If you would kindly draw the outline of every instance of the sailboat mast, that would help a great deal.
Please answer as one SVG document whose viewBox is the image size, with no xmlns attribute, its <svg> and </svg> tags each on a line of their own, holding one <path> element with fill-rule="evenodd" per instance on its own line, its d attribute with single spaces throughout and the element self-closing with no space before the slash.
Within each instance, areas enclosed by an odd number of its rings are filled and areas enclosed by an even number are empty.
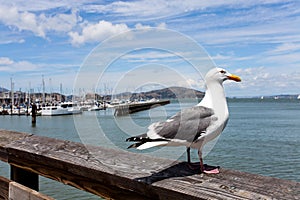
<svg viewBox="0 0 300 200">
<path fill-rule="evenodd" d="M 45 86 L 44 75 L 42 75 L 42 88 L 43 90 L 42 101 L 43 106 L 45 103 Z"/>
<path fill-rule="evenodd" d="M 11 99 L 12 97 L 11 104 L 11 115 L 13 113 L 14 99 L 14 85 L 12 77 L 11 78 Z"/>
</svg>

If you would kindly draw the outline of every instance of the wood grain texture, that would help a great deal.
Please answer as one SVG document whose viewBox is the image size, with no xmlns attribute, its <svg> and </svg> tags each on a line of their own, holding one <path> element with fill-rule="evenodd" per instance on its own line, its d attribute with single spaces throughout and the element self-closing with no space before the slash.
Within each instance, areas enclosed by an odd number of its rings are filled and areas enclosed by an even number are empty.
<svg viewBox="0 0 300 200">
<path fill-rule="evenodd" d="M 0 176 L 0 200 L 8 200 L 9 186 L 9 184 L 11 181 L 5 178 Z"/>
<path fill-rule="evenodd" d="M 53 198 L 49 197 L 38 192 L 22 185 L 18 183 L 14 182 L 10 182 L 9 187 L 9 200 L 54 200 Z"/>
<path fill-rule="evenodd" d="M 220 169 L 221 173 L 214 175 L 199 174 L 199 169 L 191 170 L 185 162 L 150 157 L 142 154 L 137 154 L 124 151 L 92 146 L 84 146 L 83 144 L 44 137 L 17 133 L 19 137 L 14 137 L 14 132 L 1 134 L 6 131 L 0 131 L 0 135 L 9 137 L 0 147 L 6 155 L 8 163 L 13 165 L 61 182 L 106 198 L 119 199 L 228 199 L 300 199 L 300 183 L 231 170 L 225 169 Z"/>
<path fill-rule="evenodd" d="M 54 200 L 54 199 L 36 191 L 22 185 L 11 180 L 7 179 L 3 177 L 0 177 L 0 200 Z"/>
<path fill-rule="evenodd" d="M 139 103 L 127 104 L 123 105 L 119 105 L 114 107 L 115 111 L 115 116 L 121 116 L 134 113 L 137 112 L 154 108 L 156 107 L 165 105 L 170 103 L 170 100 L 160 100 L 162 101 L 147 102 Z"/>
<path fill-rule="evenodd" d="M 7 155 L 8 155 L 6 150 L 5 145 L 9 144 L 14 141 L 18 140 L 22 140 L 23 139 L 26 137 L 30 136 L 30 134 L 28 134 L 17 132 L 10 131 L 0 130 L 0 160 L 6 162 L 7 162 Z"/>
</svg>

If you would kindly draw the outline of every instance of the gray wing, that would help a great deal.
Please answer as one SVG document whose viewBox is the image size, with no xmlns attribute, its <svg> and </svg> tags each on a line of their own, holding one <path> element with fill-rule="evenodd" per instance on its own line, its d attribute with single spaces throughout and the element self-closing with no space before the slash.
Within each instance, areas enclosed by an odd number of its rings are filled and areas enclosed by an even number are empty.
<svg viewBox="0 0 300 200">
<path fill-rule="evenodd" d="M 212 109 L 201 106 L 197 106 L 189 108 L 183 110 L 164 122 L 158 122 L 151 127 L 157 135 L 158 134 L 161 138 L 169 140 L 176 139 L 183 140 L 189 142 L 193 142 L 205 132 L 207 128 L 211 124 L 212 120 L 217 120 L 214 116 L 214 112 Z"/>
</svg>

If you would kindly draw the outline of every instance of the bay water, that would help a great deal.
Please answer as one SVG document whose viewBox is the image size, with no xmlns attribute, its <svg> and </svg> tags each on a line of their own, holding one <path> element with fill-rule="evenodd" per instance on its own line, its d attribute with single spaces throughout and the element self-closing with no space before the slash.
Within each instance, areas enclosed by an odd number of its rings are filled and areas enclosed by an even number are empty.
<svg viewBox="0 0 300 200">
<path fill-rule="evenodd" d="M 226 168 L 285 179 L 300 182 L 300 101 L 295 99 L 266 99 L 262 100 L 261 99 L 228 99 L 230 118 L 226 128 L 219 138 L 215 142 L 211 150 L 207 150 L 207 154 L 204 158 L 205 163 Z M 182 109 L 188 107 L 195 105 L 195 100 L 185 101 L 173 101 L 168 105 L 122 117 L 113 117 L 113 110 L 110 109 L 93 112 L 84 112 L 80 115 L 68 116 L 38 117 L 36 126 L 31 126 L 31 116 L 0 116 L 0 129 L 19 131 L 50 137 L 112 148 L 117 148 L 125 150 L 129 144 L 124 141 L 127 137 L 143 133 L 147 130 L 147 126 L 153 122 L 166 119 Z M 40 191 L 45 194 L 57 199 L 67 200 L 68 199 L 100 199 L 97 196 L 81 191 L 46 178 L 40 177 Z M 144 151 L 130 150 L 134 152 L 146 154 L 153 156 L 169 158 L 186 161 L 185 147 L 164 147 L 162 148 L 155 148 Z M 0 176 L 9 177 L 9 165 L 0 161 Z M 192 160 L 199 163 L 195 149 L 192 153 Z"/>
</svg>

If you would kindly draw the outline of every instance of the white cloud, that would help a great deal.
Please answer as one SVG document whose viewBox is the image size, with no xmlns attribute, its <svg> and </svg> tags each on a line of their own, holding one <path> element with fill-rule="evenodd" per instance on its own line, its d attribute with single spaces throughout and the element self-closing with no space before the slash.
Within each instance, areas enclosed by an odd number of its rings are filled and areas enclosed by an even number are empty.
<svg viewBox="0 0 300 200">
<path fill-rule="evenodd" d="M 294 94 L 300 92 L 300 87 L 299 83 L 300 79 L 300 75 L 299 72 L 291 71 L 284 71 L 284 69 L 279 70 L 275 68 L 259 67 L 250 67 L 248 68 L 242 68 L 235 70 L 235 74 L 239 75 L 242 79 L 242 82 L 238 84 L 228 84 L 228 87 L 235 88 L 240 88 L 239 96 L 256 96 L 265 95 L 286 94 Z"/>
<path fill-rule="evenodd" d="M 198 81 L 194 79 L 190 78 L 187 78 L 186 80 L 182 82 L 178 82 L 176 85 L 189 88 L 193 88 L 199 90 L 205 91 L 205 84 L 204 80 L 198 80 Z"/>
<path fill-rule="evenodd" d="M 299 51 L 300 49 L 300 43 L 284 43 L 279 45 L 272 50 L 268 52 L 266 53 L 268 54 L 277 54 L 290 53 L 294 51 Z"/>
<path fill-rule="evenodd" d="M 9 7 L 16 7 L 21 11 L 31 11 L 29 12 L 36 11 L 41 11 L 58 8 L 61 7 L 73 7 L 77 5 L 79 6 L 86 0 L 79 0 L 70 2 L 66 1 L 56 0 L 42 0 L 44 1 L 28 0 L 25 1 L 21 0 L 16 0 L 10 1 L 4 0 L 0 0 L 0 4 Z"/>
<path fill-rule="evenodd" d="M 211 45 L 232 44 L 236 45 L 237 41 L 240 44 L 248 44 L 255 43 L 255 44 L 264 42 L 267 43 L 280 43 L 285 42 L 300 41 L 299 28 L 291 25 L 290 22 L 281 21 L 283 22 L 270 23 L 262 25 L 255 24 L 253 25 L 248 25 L 247 27 L 241 26 L 235 27 L 237 28 L 223 29 L 221 28 L 222 31 L 218 31 L 212 30 L 207 31 L 199 32 L 197 38 L 201 38 L 201 41 Z M 300 24 L 300 18 L 298 21 Z M 296 24 L 297 22 L 292 23 Z"/>
<path fill-rule="evenodd" d="M 294 65 L 295 67 L 295 65 L 299 66 L 300 64 L 300 52 L 296 52 L 294 53 L 290 53 L 275 55 L 270 55 L 264 58 L 262 58 L 263 61 L 267 61 L 268 63 L 284 66 L 288 66 L 292 67 Z"/>
<path fill-rule="evenodd" d="M 159 65 L 153 65 L 149 64 L 149 65 L 140 66 L 124 73 L 116 79 L 109 79 L 112 80 L 118 80 L 114 89 L 119 92 L 126 91 L 126 88 L 139 88 L 144 87 L 148 85 L 159 85 L 164 87 L 177 86 L 182 86 L 186 87 L 195 86 L 199 86 L 199 84 L 191 78 L 182 73 L 167 66 Z M 111 75 L 110 73 L 105 75 Z"/>
<path fill-rule="evenodd" d="M 27 40 L 28 33 L 53 41 L 54 46 L 43 43 L 45 48 L 49 48 L 49 52 L 59 50 L 50 48 L 61 47 L 61 52 L 65 47 L 70 48 L 63 40 L 69 37 L 69 41 L 75 46 L 79 46 L 89 43 L 97 43 L 109 37 L 133 29 L 150 28 L 154 26 L 165 28 L 167 23 L 169 28 L 187 34 L 199 43 L 208 46 L 214 54 L 213 59 L 218 61 L 218 65 L 228 67 L 262 65 L 266 68 L 254 67 L 241 69 L 238 74 L 243 78 L 242 84 L 228 84 L 229 87 L 242 87 L 247 88 L 244 92 L 259 90 L 272 91 L 276 89 L 287 89 L 294 84 L 297 89 L 296 78 L 292 75 L 297 75 L 300 62 L 300 28 L 299 7 L 295 0 L 263 0 L 259 1 L 253 0 L 246 1 L 242 0 L 197 1 L 191 0 L 184 1 L 176 0 L 172 1 L 158 0 L 149 1 L 145 0 L 137 1 L 101 1 L 93 0 L 88 2 L 84 0 L 65 2 L 58 0 L 47 0 L 43 1 L 29 0 L 16 0 L 10 1 L 0 0 L 0 29 L 0 44 L 19 43 L 18 45 L 25 50 L 31 45 L 41 45 L 32 40 Z M 17 60 L 14 50 L 5 54 L 11 57 L 0 57 L 0 71 L 9 73 L 25 71 L 39 74 L 43 71 L 50 71 L 47 65 L 33 61 Z M 145 53 L 141 55 L 137 54 L 125 56 L 128 62 L 149 61 L 171 61 L 177 57 L 166 54 Z M 176 46 L 171 38 L 161 39 L 153 37 L 161 42 Z M 196 86 L 195 78 L 192 77 L 187 81 Z M 41 57 L 38 51 L 33 53 L 35 58 Z M 52 62 L 57 62 L 54 57 L 48 65 L 54 67 Z M 67 55 L 65 63 L 73 59 Z M 133 42 L 129 41 L 123 45 L 127 46 Z M 29 51 L 25 56 L 32 56 Z M 22 44 L 26 39 L 26 45 Z M 47 54 L 51 58 L 51 53 Z"/>
<path fill-rule="evenodd" d="M 162 51 L 154 51 L 156 50 L 150 51 L 151 50 L 144 52 L 139 52 L 139 51 L 128 54 L 127 54 L 120 58 L 127 60 L 129 62 L 142 62 L 146 60 L 149 61 L 156 61 L 160 60 L 161 62 L 165 59 L 168 59 L 168 62 L 171 58 L 172 60 L 178 58 L 177 56 L 168 52 Z"/>
<path fill-rule="evenodd" d="M 11 29 L 16 29 L 20 31 L 31 31 L 35 35 L 39 37 L 46 38 L 47 31 L 68 32 L 82 20 L 77 14 L 77 10 L 72 10 L 71 14 L 57 14 L 53 16 L 47 16 L 43 13 L 39 15 L 31 12 L 25 11 L 19 11 L 17 7 L 9 7 L 0 5 L 0 22 L 1 22 Z"/>
<path fill-rule="evenodd" d="M 40 23 L 41 26 L 44 31 L 52 31 L 63 32 L 67 32 L 73 29 L 78 23 L 82 21 L 82 18 L 77 14 L 77 10 L 73 9 L 70 14 L 57 14 L 53 16 L 50 16 L 48 17 L 44 14 L 39 15 L 39 19 Z"/>
<path fill-rule="evenodd" d="M 29 0 L 25 1 L 21 0 L 16 0 L 10 1 L 4 0 L 0 0 L 0 5 L 12 6 L 16 6 L 21 11 L 43 11 L 58 8 L 81 8 L 86 11 L 90 13 L 107 13 L 122 14 L 126 16 L 130 15 L 135 16 L 139 15 L 142 16 L 161 15 L 167 13 L 171 13 L 186 12 L 196 10 L 202 10 L 208 8 L 231 7 L 235 8 L 236 7 L 243 8 L 258 5 L 266 5 L 271 4 L 282 3 L 282 0 L 250 0 L 246 1 L 242 0 L 220 0 L 216 1 L 202 0 L 203 1 L 187 0 L 183 1 L 179 0 L 174 0 L 170 1 L 160 0 L 146 1 L 148 0 L 134 1 L 111 1 L 107 4 L 105 1 L 93 0 L 88 1 L 84 0 L 69 1 L 53 0 L 42 0 L 44 1 Z M 285 0 L 285 3 L 294 1 L 292 0 Z"/>
<path fill-rule="evenodd" d="M 10 65 L 14 63 L 14 61 L 7 57 L 0 57 L 0 66 L 5 65 Z"/>
<path fill-rule="evenodd" d="M 82 29 L 81 33 L 71 31 L 70 33 L 69 31 L 69 35 L 71 39 L 71 43 L 75 46 L 77 46 L 83 44 L 87 42 L 94 42 L 101 41 L 111 36 L 131 30 L 126 26 L 128 25 L 124 24 L 113 24 L 107 21 L 102 20 L 95 24 L 88 24 Z"/>
<path fill-rule="evenodd" d="M 235 7 L 244 8 L 252 6 L 269 4 L 282 3 L 282 0 L 261 0 L 263 1 L 250 0 L 246 1 L 242 0 L 231 0 L 207 1 L 201 0 L 203 1 L 188 0 L 184 1 L 180 0 L 167 1 L 163 0 L 154 0 L 150 1 L 146 0 L 139 1 L 115 1 L 109 4 L 94 4 L 82 5 L 83 9 L 89 12 L 108 13 L 116 15 L 128 17 L 132 17 L 136 19 L 146 19 L 161 18 L 170 16 L 179 15 L 188 12 L 207 9 L 218 8 Z"/>
<path fill-rule="evenodd" d="M 140 1 L 116 1 L 111 3 L 78 1 L 67 3 L 55 0 L 56 1 L 31 2 L 32 8 L 23 2 L 18 0 L 11 3 L 4 1 L 0 8 L 0 22 L 9 27 L 33 32 L 37 36 L 45 38 L 48 32 L 53 31 L 67 33 L 71 38 L 72 45 L 79 45 L 88 42 L 99 41 L 110 36 L 110 33 L 120 32 L 120 29 L 128 29 L 128 25 L 124 23 L 119 23 L 123 20 L 132 20 L 137 21 L 136 28 L 151 26 L 143 25 L 139 22 L 152 18 L 163 18 L 163 16 L 171 16 L 175 26 L 169 28 L 175 28 L 180 31 L 184 27 L 188 30 L 192 28 L 194 33 L 196 29 L 201 42 L 212 44 L 230 43 L 256 41 L 270 41 L 274 42 L 299 40 L 299 30 L 298 26 L 291 26 L 291 24 L 299 24 L 299 20 L 295 17 L 292 22 L 289 20 L 273 20 L 276 19 L 283 19 L 293 14 L 297 14 L 297 10 L 291 6 L 286 6 L 284 10 L 273 10 L 270 8 L 264 8 L 257 6 L 260 5 L 283 3 L 279 0 L 265 0 L 258 2 L 254 0 L 245 1 L 241 0 L 222 0 L 214 2 L 210 1 L 185 1 L 183 2 L 178 0 L 170 1 L 159 0 L 149 1 L 144 0 Z M 228 14 L 218 14 L 214 17 L 208 17 L 202 18 L 197 15 L 188 21 L 198 20 L 191 26 L 185 22 L 186 17 L 180 17 L 176 24 L 176 16 L 181 16 L 183 13 L 198 10 L 200 14 L 202 10 L 223 8 L 247 8 L 253 6 L 250 11 L 244 11 L 239 9 Z M 82 19 L 75 10 L 78 9 L 91 12 L 99 13 L 102 20 L 97 23 L 87 22 L 83 23 Z M 59 8 L 63 10 L 74 10 L 69 14 L 64 14 L 46 15 L 44 12 L 55 8 Z M 221 28 L 223 33 L 220 36 L 220 31 L 205 31 L 209 28 L 217 28 L 220 27 L 226 27 L 233 26 L 238 28 L 230 29 Z M 160 23 L 157 28 L 165 28 L 166 23 Z M 287 34 L 294 32 L 294 38 L 287 37 Z M 250 25 L 241 27 L 237 25 L 246 23 Z M 115 17 L 120 22 L 114 23 Z M 43 11 L 37 14 L 33 11 Z M 90 29 L 94 32 L 87 33 Z M 213 13 L 213 9 L 207 11 Z M 268 22 L 263 24 L 256 22 Z M 292 1 L 286 1 L 287 4 Z M 201 21 L 201 23 L 196 23 L 197 21 Z M 198 30 L 204 29 L 203 32 Z M 275 33 L 278 36 L 274 37 Z M 127 18 L 129 15 L 131 19 Z"/>
<path fill-rule="evenodd" d="M 16 61 L 9 59 L 11 58 L 5 57 L 0 57 L 0 72 L 6 72 L 13 73 L 22 71 L 23 72 L 36 70 L 40 67 L 38 65 L 31 63 L 27 61 Z"/>
<path fill-rule="evenodd" d="M 26 11 L 24 12 L 19 12 L 17 8 L 16 7 L 12 7 L 0 6 L 0 21 L 6 25 L 10 27 L 15 27 L 21 31 L 24 30 L 28 30 L 41 37 L 44 37 L 45 35 L 44 31 L 42 30 L 40 26 L 38 26 L 37 21 L 35 14 L 30 13 Z"/>
<path fill-rule="evenodd" d="M 147 25 L 148 26 L 144 25 L 141 25 L 143 24 L 139 23 L 135 25 L 135 28 L 138 29 L 151 28 L 151 26 Z"/>
<path fill-rule="evenodd" d="M 75 46 L 79 46 L 85 43 L 90 42 L 100 42 L 108 38 L 131 30 L 125 23 L 122 23 L 114 24 L 108 21 L 102 20 L 101 20 L 97 23 L 89 23 L 87 22 L 82 24 L 82 30 L 80 31 L 71 31 L 68 33 L 71 40 L 71 44 Z M 137 29 L 147 29 L 152 27 L 149 25 L 144 25 L 140 23 L 139 23 L 135 25 L 136 30 Z M 163 29 L 167 28 L 165 23 L 161 23 L 157 25 L 157 28 Z"/>
<path fill-rule="evenodd" d="M 211 55 L 212 60 L 231 60 L 233 58 L 230 54 L 230 56 L 226 55 L 219 54 L 212 56 Z"/>
</svg>

